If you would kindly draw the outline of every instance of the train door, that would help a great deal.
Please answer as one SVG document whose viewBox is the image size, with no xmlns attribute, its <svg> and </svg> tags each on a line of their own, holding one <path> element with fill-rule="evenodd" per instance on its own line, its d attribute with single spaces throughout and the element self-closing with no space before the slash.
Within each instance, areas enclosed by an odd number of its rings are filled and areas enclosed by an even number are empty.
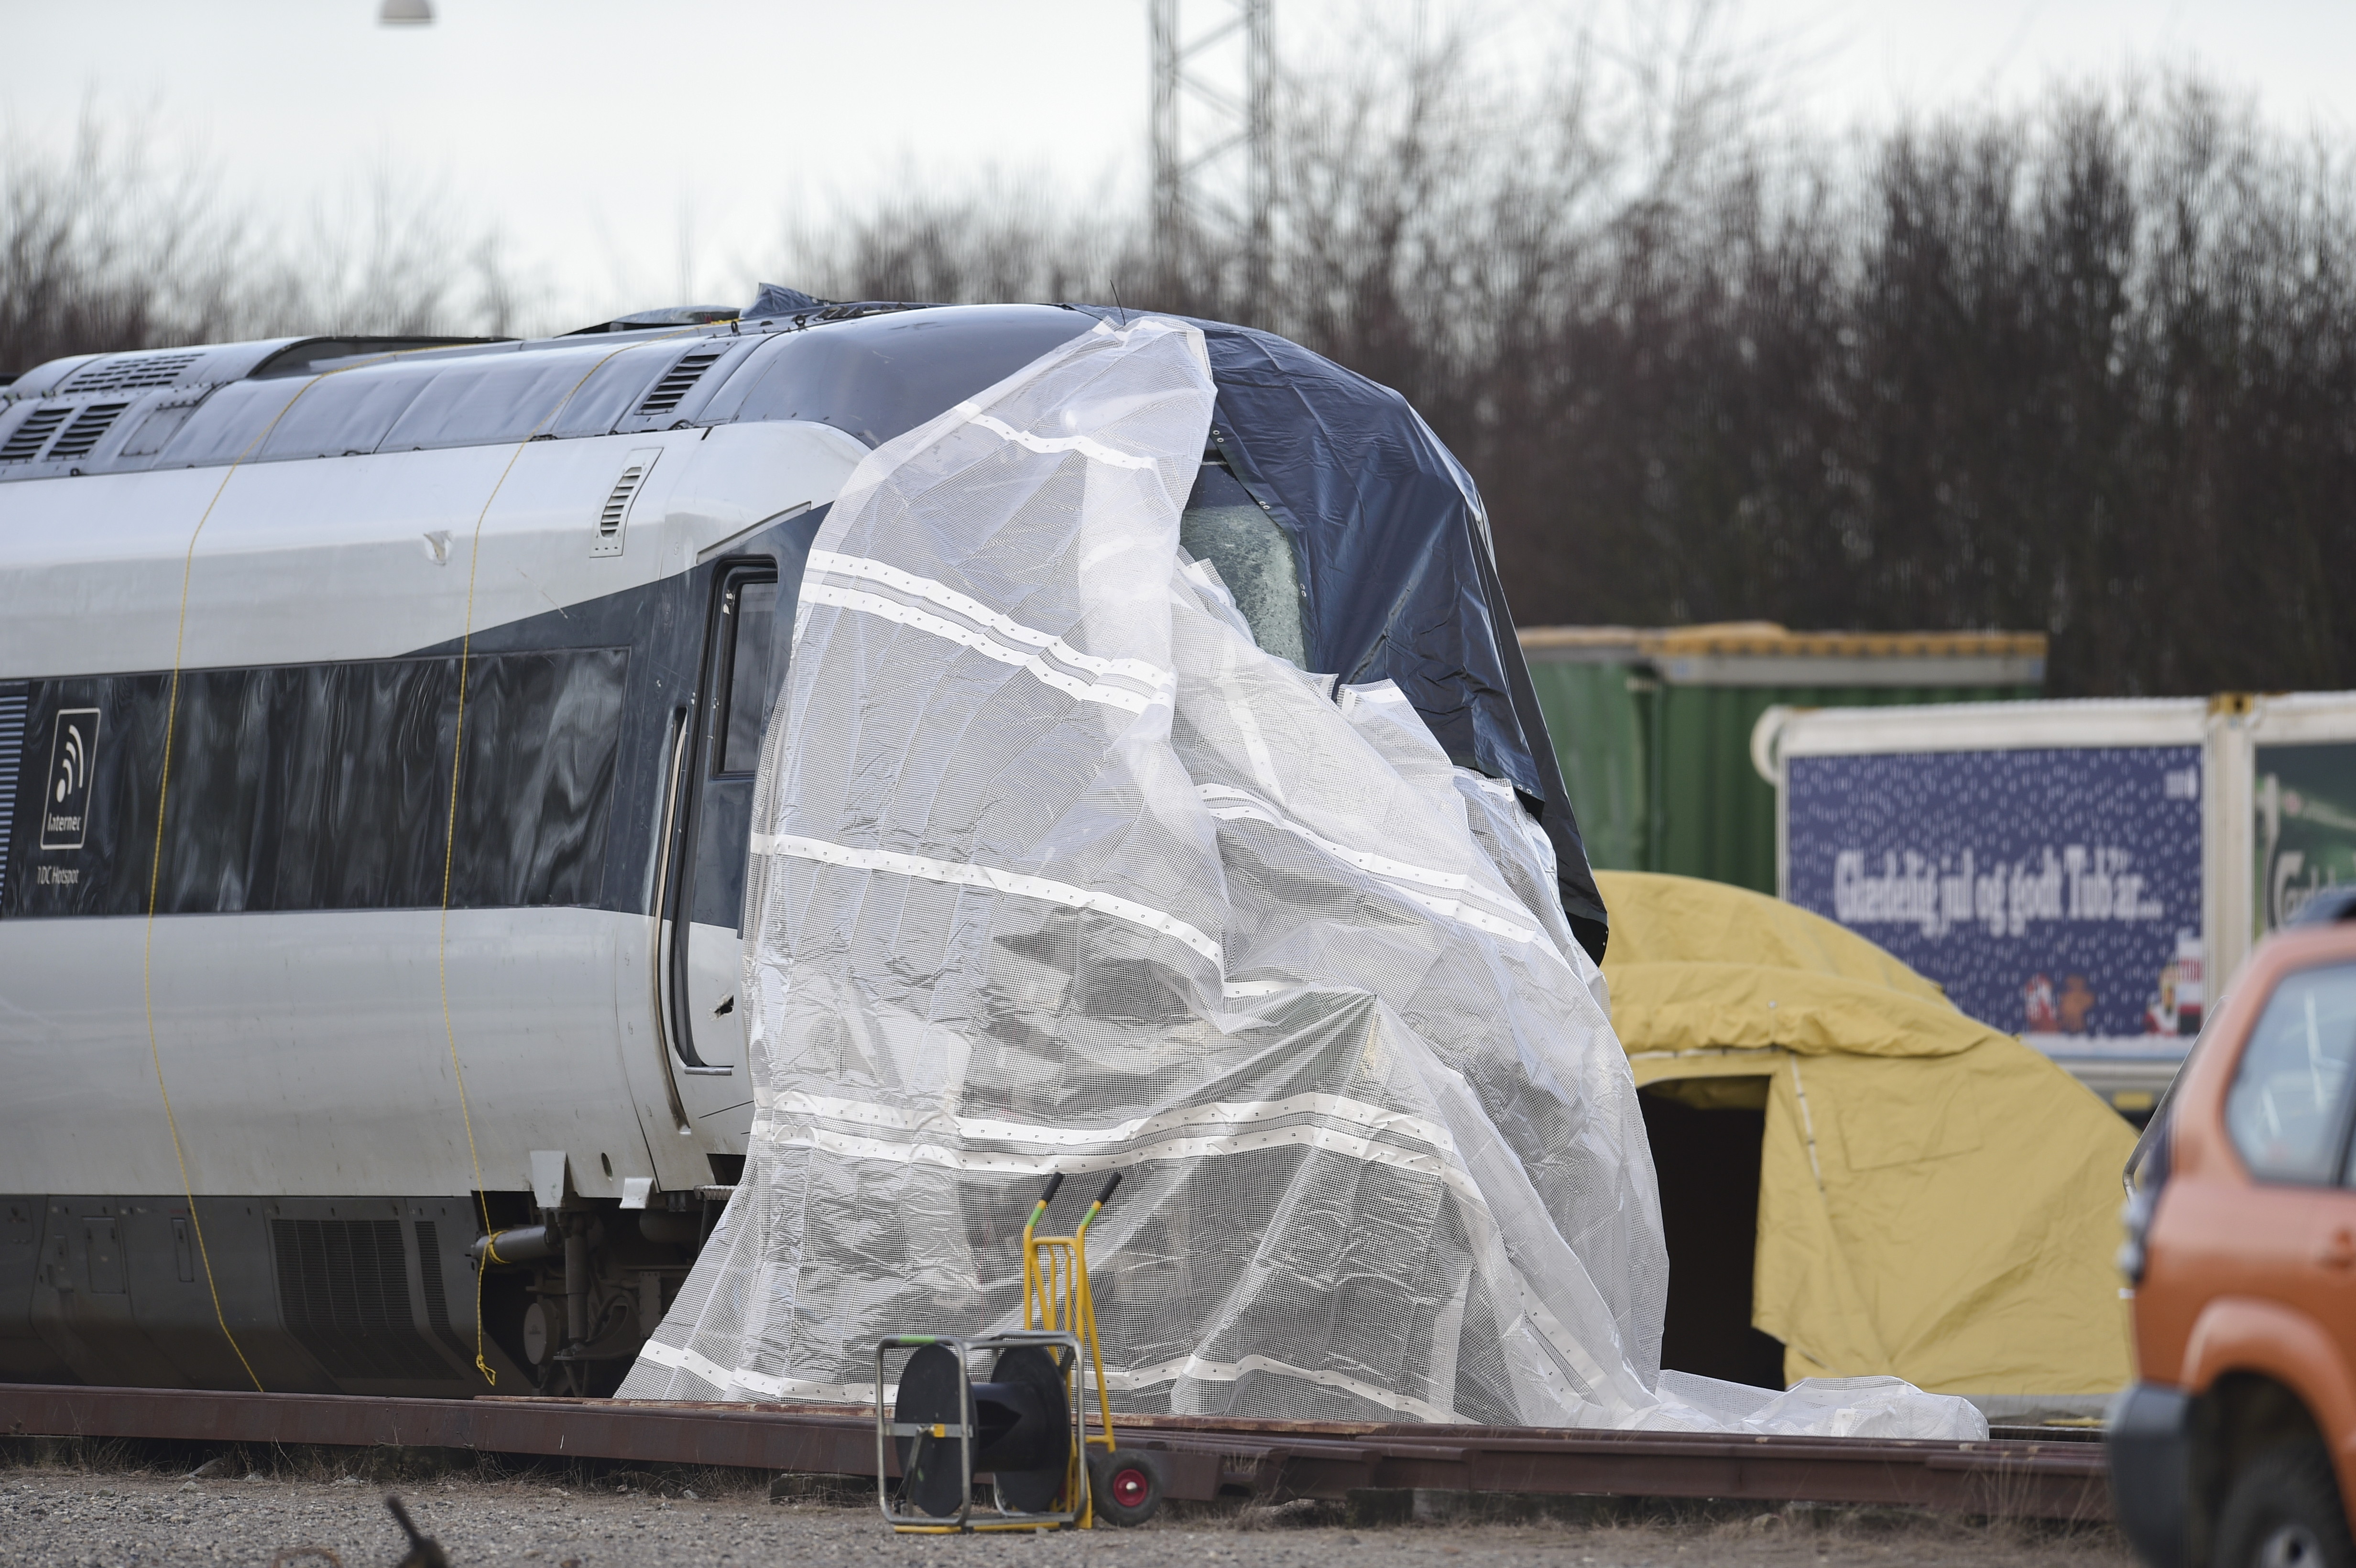
<svg viewBox="0 0 2356 1568">
<path fill-rule="evenodd" d="M 741 1157 L 749 1127 L 752 1103 L 740 959 L 740 925 L 755 779 L 767 701 L 773 688 L 778 571 L 774 560 L 723 563 L 713 580 L 697 700 L 677 720 L 673 738 L 670 826 L 658 894 L 660 915 L 658 1002 L 680 1107 L 705 1150 Z"/>
</svg>

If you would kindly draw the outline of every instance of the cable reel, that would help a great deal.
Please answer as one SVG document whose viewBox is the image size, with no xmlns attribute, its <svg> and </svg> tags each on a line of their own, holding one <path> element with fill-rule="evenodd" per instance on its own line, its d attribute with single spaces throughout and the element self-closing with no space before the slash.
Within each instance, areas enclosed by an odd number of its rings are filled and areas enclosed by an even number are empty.
<svg viewBox="0 0 2356 1568">
<path fill-rule="evenodd" d="M 888 1418 L 880 1396 L 876 1418 L 879 1499 L 885 1519 L 896 1531 L 931 1533 L 1139 1524 L 1158 1511 L 1163 1489 L 1156 1457 L 1117 1446 L 1087 1275 L 1084 1235 L 1121 1180 L 1114 1174 L 1070 1237 L 1034 1234 L 1064 1179 L 1053 1174 L 1023 1229 L 1024 1324 L 1023 1330 L 970 1339 L 937 1335 L 897 1335 L 878 1342 L 875 1387 L 886 1388 L 886 1352 L 910 1350 Z M 996 1518 L 973 1520 L 973 1478 L 991 1475 Z M 1101 1431 L 1087 1431 L 1087 1380 L 1092 1371 Z M 993 1357 L 987 1380 L 974 1381 L 977 1357 Z M 889 1473 L 895 1457 L 901 1477 L 896 1499 Z"/>
</svg>

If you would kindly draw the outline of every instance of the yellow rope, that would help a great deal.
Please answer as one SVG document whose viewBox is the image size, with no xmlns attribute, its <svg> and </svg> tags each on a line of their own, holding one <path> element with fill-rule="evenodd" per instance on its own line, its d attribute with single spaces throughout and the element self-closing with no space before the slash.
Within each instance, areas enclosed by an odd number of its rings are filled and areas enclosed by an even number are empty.
<svg viewBox="0 0 2356 1568">
<path fill-rule="evenodd" d="M 616 348 L 594 363 L 552 411 L 517 443 L 480 508 L 470 540 L 469 569 L 461 642 L 449 802 L 445 827 L 444 859 L 437 944 L 437 975 L 445 1036 L 467 1138 L 476 1191 L 485 1235 L 494 1235 L 487 1204 L 450 1005 L 447 973 L 447 930 L 455 853 L 455 836 L 464 743 L 464 730 L 471 652 L 471 635 L 481 536 L 488 512 L 523 452 L 561 414 L 586 381 L 625 348 Z M 475 1267 L 476 1368 L 489 1386 L 496 1386 L 496 1371 L 487 1361 L 482 1299 L 483 1281 L 492 1254 L 487 1244 L 487 1257 Z M 667 341 L 682 334 L 671 333 L 649 342 Z"/>
<path fill-rule="evenodd" d="M 185 552 L 170 680 L 143 950 L 143 1004 L 153 1063 L 195 1240 L 219 1327 L 258 1392 L 264 1387 L 228 1326 L 189 1179 L 184 1148 L 161 1061 L 153 1003 L 152 960 L 166 808 L 177 721 L 177 702 L 182 670 L 186 624 L 195 549 L 231 478 L 252 453 L 267 439 L 290 409 L 330 371 L 308 380 L 229 465 L 191 534 Z"/>
<path fill-rule="evenodd" d="M 177 632 L 167 702 L 166 728 L 159 784 L 155 848 L 152 860 L 143 955 L 143 1002 L 153 1065 L 174 1149 L 183 1193 L 218 1325 L 257 1392 L 267 1392 L 227 1324 L 187 1171 L 185 1152 L 161 1061 L 152 997 L 152 955 L 164 834 L 165 808 L 168 789 L 187 599 L 195 544 L 220 497 L 220 487 L 191 536 L 184 563 Z"/>
<path fill-rule="evenodd" d="M 267 1392 L 227 1323 L 188 1174 L 185 1151 L 161 1060 L 153 1001 L 152 962 L 166 809 L 195 548 L 232 477 L 303 397 L 326 378 L 426 349 L 398 350 L 319 374 L 307 380 L 228 466 L 191 534 L 184 554 L 151 866 L 142 965 L 143 1008 L 154 1069 L 198 1254 L 220 1328 L 257 1392 Z M 446 972 L 446 929 L 467 664 L 475 582 L 475 562 L 470 557 L 466 636 L 462 640 L 457 732 L 454 738 L 453 788 L 445 848 L 441 932 L 437 950 L 443 1014 L 466 1125 L 476 1189 L 487 1234 L 491 1230 L 449 1008 Z M 616 348 L 592 366 L 542 423 L 519 443 L 477 517 L 474 544 L 478 556 L 481 528 L 493 501 L 524 447 L 564 409 L 588 379 L 624 348 Z M 481 1268 L 476 1269 L 477 1367 L 490 1383 L 497 1378 L 484 1358 L 481 1303 Z M 680 333 L 648 341 L 665 341 Z"/>
</svg>

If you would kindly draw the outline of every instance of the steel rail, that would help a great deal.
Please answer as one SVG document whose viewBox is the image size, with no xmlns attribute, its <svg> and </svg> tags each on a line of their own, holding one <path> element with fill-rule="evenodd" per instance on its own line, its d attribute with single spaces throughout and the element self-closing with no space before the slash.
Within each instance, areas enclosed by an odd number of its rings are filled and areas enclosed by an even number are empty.
<svg viewBox="0 0 2356 1568">
<path fill-rule="evenodd" d="M 1123 1416 L 1123 1446 L 1159 1453 L 1170 1498 L 1344 1499 L 1361 1491 L 1613 1496 L 1900 1506 L 1972 1514 L 2094 1521 L 2111 1516 L 2104 1444 L 2093 1442 L 1886 1440 L 1309 1422 L 1167 1416 Z M 691 1403 L 487 1396 L 466 1400 L 0 1384 L 0 1435 L 149 1439 L 210 1443 L 456 1448 L 492 1453 L 873 1477 L 873 1414 L 866 1407 Z"/>
</svg>

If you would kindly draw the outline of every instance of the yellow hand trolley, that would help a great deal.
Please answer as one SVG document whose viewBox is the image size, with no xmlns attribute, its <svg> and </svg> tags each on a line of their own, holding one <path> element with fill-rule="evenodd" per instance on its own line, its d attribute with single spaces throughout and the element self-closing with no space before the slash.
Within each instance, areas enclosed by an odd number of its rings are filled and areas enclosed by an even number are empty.
<svg viewBox="0 0 2356 1568">
<path fill-rule="evenodd" d="M 881 1511 L 895 1531 L 932 1533 L 1141 1524 L 1159 1510 L 1163 1485 L 1156 1456 L 1118 1447 L 1089 1289 L 1085 1233 L 1120 1184 L 1116 1172 L 1068 1237 L 1035 1233 L 1064 1179 L 1052 1174 L 1023 1229 L 1023 1316 L 1022 1330 L 969 1339 L 942 1335 L 894 1335 L 878 1342 L 875 1357 L 877 1465 Z M 888 1415 L 884 1403 L 887 1352 L 909 1350 Z M 975 1518 L 973 1478 L 983 1472 L 993 1477 L 992 1513 Z M 1087 1432 L 1087 1392 L 1092 1380 L 1101 1429 Z M 988 1380 L 973 1380 L 974 1358 L 987 1351 L 994 1357 Z M 896 1498 L 889 1472 L 894 1446 L 902 1476 Z"/>
</svg>

